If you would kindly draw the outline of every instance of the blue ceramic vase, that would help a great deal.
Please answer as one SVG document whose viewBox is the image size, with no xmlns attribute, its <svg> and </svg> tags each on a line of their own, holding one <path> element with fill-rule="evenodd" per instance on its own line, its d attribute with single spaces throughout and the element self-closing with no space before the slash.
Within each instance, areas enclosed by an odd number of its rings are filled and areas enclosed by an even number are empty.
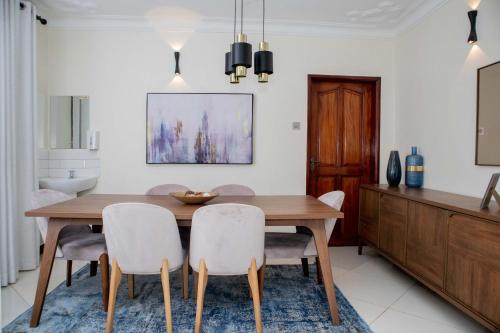
<svg viewBox="0 0 500 333">
<path fill-rule="evenodd" d="M 386 176 L 387 178 L 388 183 L 390 186 L 397 187 L 400 183 L 402 175 L 400 158 L 399 155 L 398 151 L 391 151 L 388 163 Z"/>
<path fill-rule="evenodd" d="M 417 147 L 411 147 L 411 154 L 406 157 L 405 179 L 405 183 L 407 187 L 414 188 L 418 188 L 422 187 L 423 183 L 424 171 L 424 161 L 423 156 L 417 154 Z"/>
</svg>

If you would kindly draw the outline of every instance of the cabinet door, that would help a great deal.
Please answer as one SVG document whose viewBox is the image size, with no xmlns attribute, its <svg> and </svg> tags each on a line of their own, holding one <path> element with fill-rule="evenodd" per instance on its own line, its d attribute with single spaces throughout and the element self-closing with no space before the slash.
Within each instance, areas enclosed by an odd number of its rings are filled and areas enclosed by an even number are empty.
<svg viewBox="0 0 500 333">
<path fill-rule="evenodd" d="M 448 252 L 446 278 L 446 292 L 469 306 L 482 315 L 495 323 L 500 328 L 500 225 L 476 218 L 459 214 L 452 214 L 449 218 Z"/>
<path fill-rule="evenodd" d="M 360 210 L 359 227 L 358 232 L 360 237 L 378 247 L 378 240 L 379 218 L 379 193 L 375 191 L 367 190 L 362 188 L 360 191 Z"/>
<path fill-rule="evenodd" d="M 406 266 L 412 271 L 438 287 L 442 288 L 444 284 L 445 256 L 446 246 L 446 211 L 435 207 L 414 202 L 408 202 L 408 220 Z"/>
<path fill-rule="evenodd" d="M 391 195 L 381 194 L 380 201 L 380 217 L 379 248 L 386 253 L 401 263 L 405 264 L 406 253 L 407 213 L 407 209 L 408 201 Z"/>
</svg>

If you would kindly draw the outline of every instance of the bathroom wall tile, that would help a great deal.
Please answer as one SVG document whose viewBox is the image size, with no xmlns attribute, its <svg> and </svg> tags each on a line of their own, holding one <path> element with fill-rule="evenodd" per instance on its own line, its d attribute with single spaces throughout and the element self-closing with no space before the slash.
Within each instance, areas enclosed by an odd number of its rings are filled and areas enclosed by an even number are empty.
<svg viewBox="0 0 500 333">
<path fill-rule="evenodd" d="M 69 169 L 76 168 L 84 168 L 85 166 L 85 160 L 60 160 L 60 168 L 71 168 Z"/>
<path fill-rule="evenodd" d="M 45 159 L 39 159 L 38 161 L 38 165 L 39 169 L 45 169 L 49 168 L 49 161 Z"/>
<path fill-rule="evenodd" d="M 84 167 L 85 168 L 99 168 L 100 166 L 100 160 L 96 159 L 92 159 L 94 160 L 85 160 Z"/>
<path fill-rule="evenodd" d="M 98 156 L 96 151 L 90 151 L 86 149 L 56 149 L 54 150 L 50 150 L 49 153 L 49 158 L 52 159 L 61 159 L 61 160 L 65 159 L 74 160 L 79 159 L 83 160 L 84 159 L 98 159 Z"/>
<path fill-rule="evenodd" d="M 49 169 L 47 168 L 40 168 L 38 172 L 38 177 L 41 178 L 45 177 L 49 177 Z"/>
<path fill-rule="evenodd" d="M 49 159 L 49 168 L 51 169 L 55 169 L 60 168 L 60 164 L 61 160 L 55 160 L 51 159 L 50 161 Z"/>
</svg>

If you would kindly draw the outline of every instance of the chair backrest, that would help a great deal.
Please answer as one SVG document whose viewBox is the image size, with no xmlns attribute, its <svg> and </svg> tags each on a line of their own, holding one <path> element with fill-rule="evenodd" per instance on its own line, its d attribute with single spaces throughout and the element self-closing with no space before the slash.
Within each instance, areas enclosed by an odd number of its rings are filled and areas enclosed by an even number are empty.
<svg viewBox="0 0 500 333">
<path fill-rule="evenodd" d="M 108 206 L 103 209 L 103 225 L 107 248 L 111 260 L 116 259 L 121 271 L 125 273 L 142 274 L 154 274 L 160 272 L 163 260 L 168 259 L 170 271 L 182 266 L 183 258 L 183 253 L 176 220 L 174 214 L 166 208 L 150 204 L 136 203 L 120 203 Z"/>
<path fill-rule="evenodd" d="M 32 209 L 36 209 L 54 204 L 65 201 L 75 198 L 75 195 L 69 195 L 65 193 L 47 189 L 44 189 L 32 192 L 31 201 Z M 36 217 L 35 219 L 37 223 L 40 232 L 43 240 L 45 243 L 47 233 L 48 225 L 48 218 L 44 217 Z M 58 247 L 58 253 L 60 250 Z"/>
<path fill-rule="evenodd" d="M 317 199 L 333 208 L 340 210 L 342 206 L 345 196 L 344 192 L 340 191 L 333 191 L 322 195 Z M 337 219 L 335 218 L 325 219 L 325 228 L 327 241 L 329 240 L 333 232 Z M 304 252 L 305 256 L 315 255 L 317 254 L 315 245 L 314 238 L 312 238 L 308 243 Z"/>
<path fill-rule="evenodd" d="M 235 184 L 228 184 L 226 185 L 222 185 L 212 189 L 212 192 L 217 192 L 219 195 L 224 196 L 228 196 L 232 195 L 237 196 L 255 196 L 255 192 L 249 187 L 243 185 Z"/>
<path fill-rule="evenodd" d="M 189 188 L 183 185 L 177 184 L 162 184 L 149 189 L 146 193 L 146 195 L 168 195 L 173 192 L 182 192 L 189 191 Z"/>
<path fill-rule="evenodd" d="M 215 204 L 200 208 L 193 214 L 190 245 L 190 265 L 195 271 L 199 271 L 199 261 L 204 258 L 209 275 L 238 275 L 247 274 L 253 257 L 256 261 L 257 268 L 262 267 L 264 256 L 265 222 L 264 212 L 258 207 L 240 204 Z"/>
</svg>

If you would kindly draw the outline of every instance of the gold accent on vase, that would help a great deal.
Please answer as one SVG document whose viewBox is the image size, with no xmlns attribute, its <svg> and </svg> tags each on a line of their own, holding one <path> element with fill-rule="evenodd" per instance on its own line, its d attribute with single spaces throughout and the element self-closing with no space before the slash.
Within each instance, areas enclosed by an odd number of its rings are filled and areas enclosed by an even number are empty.
<svg viewBox="0 0 500 333">
<path fill-rule="evenodd" d="M 263 83 L 268 82 L 268 76 L 270 76 L 266 73 L 259 73 L 258 76 L 258 82 L 259 82 Z"/>
<path fill-rule="evenodd" d="M 407 166 L 406 169 L 407 171 L 414 172 L 422 172 L 424 171 L 424 167 L 420 165 L 421 166 L 417 166 L 413 165 L 411 166 Z"/>
</svg>

